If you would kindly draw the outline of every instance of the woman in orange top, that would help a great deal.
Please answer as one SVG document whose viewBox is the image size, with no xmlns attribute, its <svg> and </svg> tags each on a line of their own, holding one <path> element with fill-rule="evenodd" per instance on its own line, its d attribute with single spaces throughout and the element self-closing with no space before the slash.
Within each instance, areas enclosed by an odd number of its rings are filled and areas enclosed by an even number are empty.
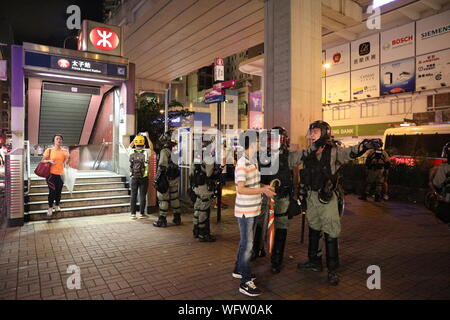
<svg viewBox="0 0 450 320">
<path fill-rule="evenodd" d="M 68 150 L 61 147 L 63 139 L 62 135 L 58 134 L 53 137 L 53 148 L 49 148 L 45 150 L 43 157 L 41 161 L 44 162 L 48 162 L 52 164 L 50 168 L 50 175 L 47 179 L 47 183 L 49 188 L 48 204 L 49 204 L 47 215 L 51 216 L 53 212 L 53 204 L 55 201 L 55 211 L 60 211 L 61 209 L 59 205 L 60 203 L 63 184 L 62 176 L 64 168 L 64 164 L 67 164 L 69 160 L 69 154 Z"/>
</svg>

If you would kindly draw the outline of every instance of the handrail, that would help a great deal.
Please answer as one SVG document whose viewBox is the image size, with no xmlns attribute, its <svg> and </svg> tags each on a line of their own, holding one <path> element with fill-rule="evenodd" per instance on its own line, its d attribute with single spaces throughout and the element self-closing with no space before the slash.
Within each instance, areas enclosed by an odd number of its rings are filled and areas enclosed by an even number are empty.
<svg viewBox="0 0 450 320">
<path fill-rule="evenodd" d="M 25 172 L 27 176 L 27 189 L 25 194 L 28 195 L 30 191 L 31 177 L 31 163 L 30 159 L 31 155 L 30 146 L 30 142 L 27 140 L 24 141 L 24 146 L 26 149 L 25 153 L 26 161 L 26 168 Z"/>
<path fill-rule="evenodd" d="M 102 144 L 96 159 L 93 164 L 92 169 L 95 170 L 95 166 L 97 162 L 100 164 L 102 160 L 101 161 L 101 157 L 99 161 L 99 158 L 102 152 L 105 148 L 106 145 L 110 145 L 113 143 L 111 142 L 102 142 Z"/>
</svg>

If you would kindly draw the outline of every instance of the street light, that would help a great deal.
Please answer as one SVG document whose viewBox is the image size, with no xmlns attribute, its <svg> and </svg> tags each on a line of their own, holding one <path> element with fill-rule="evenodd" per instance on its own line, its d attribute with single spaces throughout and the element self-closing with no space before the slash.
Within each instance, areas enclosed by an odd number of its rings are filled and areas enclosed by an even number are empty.
<svg viewBox="0 0 450 320">
<path fill-rule="evenodd" d="M 74 38 L 78 39 L 78 36 L 72 36 L 74 35 L 70 36 L 69 36 L 64 39 L 63 48 L 66 48 L 66 40 L 71 39 L 69 38 Z"/>
</svg>

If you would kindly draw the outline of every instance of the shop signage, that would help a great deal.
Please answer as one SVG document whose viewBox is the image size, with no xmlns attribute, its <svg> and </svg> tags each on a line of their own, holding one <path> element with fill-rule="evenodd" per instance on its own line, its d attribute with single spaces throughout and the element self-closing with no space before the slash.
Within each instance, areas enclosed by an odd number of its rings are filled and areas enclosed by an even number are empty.
<svg viewBox="0 0 450 320">
<path fill-rule="evenodd" d="M 427 18 L 420 20 L 416 22 L 416 35 L 417 43 L 416 54 L 420 55 L 449 48 L 450 38 L 450 9 L 440 14 L 431 16 Z"/>
<path fill-rule="evenodd" d="M 326 103 L 334 103 L 341 102 L 350 101 L 350 72 L 329 77 L 326 78 Z"/>
<path fill-rule="evenodd" d="M 379 33 L 371 36 L 360 39 L 352 42 L 351 45 L 351 69 L 354 70 L 360 69 L 372 66 L 379 64 Z"/>
<path fill-rule="evenodd" d="M 351 88 L 352 100 L 369 98 L 372 97 L 379 97 L 379 70 L 378 66 L 372 67 L 351 72 Z"/>
<path fill-rule="evenodd" d="M 400 60 L 414 56 L 415 46 L 415 33 L 414 22 L 381 33 L 381 63 L 385 63 L 397 60 Z"/>
<path fill-rule="evenodd" d="M 380 90 L 382 95 L 396 94 L 406 92 L 412 92 L 415 88 L 415 62 L 414 58 L 410 58 L 381 65 L 380 70 Z"/>
<path fill-rule="evenodd" d="M 418 56 L 416 59 L 416 91 L 420 91 L 430 89 L 434 89 L 450 85 L 450 49 L 441 51 L 427 54 L 428 55 Z"/>
<path fill-rule="evenodd" d="M 326 71 L 326 75 L 328 76 L 346 72 L 350 71 L 350 48 L 349 43 L 345 43 L 345 44 L 332 48 L 326 50 L 325 54 L 325 58 L 326 64 L 329 64 L 330 66 Z"/>
<path fill-rule="evenodd" d="M 78 43 L 78 50 L 82 51 L 86 51 L 111 55 L 122 56 L 122 31 L 121 27 L 108 25 L 90 20 L 84 20 L 79 34 Z"/>
</svg>

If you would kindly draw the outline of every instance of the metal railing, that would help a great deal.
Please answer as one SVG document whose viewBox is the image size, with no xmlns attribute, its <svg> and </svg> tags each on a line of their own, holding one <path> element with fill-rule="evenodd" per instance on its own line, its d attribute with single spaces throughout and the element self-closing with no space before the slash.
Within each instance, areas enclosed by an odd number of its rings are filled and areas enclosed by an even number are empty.
<svg viewBox="0 0 450 320">
<path fill-rule="evenodd" d="M 24 140 L 24 154 L 25 158 L 24 165 L 25 163 L 24 174 L 24 181 L 27 181 L 26 186 L 26 190 L 25 194 L 28 195 L 30 191 L 31 181 L 31 163 L 30 159 L 31 157 L 30 144 L 28 140 Z"/>
<path fill-rule="evenodd" d="M 92 167 L 93 171 L 94 170 L 96 169 L 95 166 L 98 162 L 100 164 L 97 167 L 97 170 L 102 161 L 103 156 L 106 149 L 106 146 L 111 145 L 112 145 L 112 142 L 102 142 L 101 147 L 99 151 Z"/>
</svg>

